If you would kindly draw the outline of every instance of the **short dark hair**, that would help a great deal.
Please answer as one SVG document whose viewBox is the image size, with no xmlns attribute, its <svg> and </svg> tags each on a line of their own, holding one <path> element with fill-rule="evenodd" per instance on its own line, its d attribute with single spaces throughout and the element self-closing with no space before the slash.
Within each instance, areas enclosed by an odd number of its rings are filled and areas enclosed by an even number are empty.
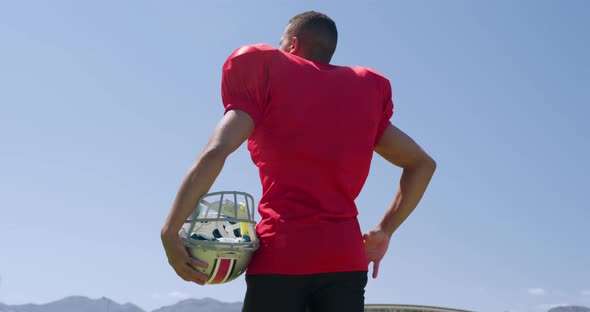
<svg viewBox="0 0 590 312">
<path fill-rule="evenodd" d="M 290 27 L 288 32 L 291 37 L 297 37 L 304 46 L 308 53 L 315 57 L 329 61 L 334 53 L 336 48 L 338 36 L 337 28 L 335 22 L 325 14 L 313 11 L 308 11 L 296 15 L 290 19 L 289 23 Z"/>
</svg>

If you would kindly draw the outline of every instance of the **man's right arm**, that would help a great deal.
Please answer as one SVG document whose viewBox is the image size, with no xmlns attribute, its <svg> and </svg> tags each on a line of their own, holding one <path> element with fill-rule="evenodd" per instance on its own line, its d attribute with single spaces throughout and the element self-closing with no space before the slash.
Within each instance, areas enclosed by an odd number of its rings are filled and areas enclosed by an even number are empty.
<svg viewBox="0 0 590 312">
<path fill-rule="evenodd" d="M 376 230 L 382 230 L 391 237 L 395 231 L 405 220 L 415 208 L 421 199 L 433 175 L 436 168 L 436 163 L 415 141 L 395 126 L 391 125 L 384 131 L 374 150 L 387 161 L 403 169 L 398 190 L 396 196 Z"/>
<path fill-rule="evenodd" d="M 393 165 L 403 168 L 398 190 L 394 200 L 387 210 L 380 223 L 364 236 L 367 255 L 369 262 L 373 262 L 373 278 L 377 277 L 379 263 L 384 256 L 388 248 L 390 238 L 416 207 L 421 199 L 436 169 L 436 163 L 415 141 L 395 126 L 390 125 L 383 133 L 375 148 L 377 153 Z"/>
</svg>

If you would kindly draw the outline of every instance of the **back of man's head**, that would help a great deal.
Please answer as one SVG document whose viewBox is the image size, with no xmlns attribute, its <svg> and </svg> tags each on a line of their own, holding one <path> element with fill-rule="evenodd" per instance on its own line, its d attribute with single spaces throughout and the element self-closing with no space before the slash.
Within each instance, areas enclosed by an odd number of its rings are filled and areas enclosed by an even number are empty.
<svg viewBox="0 0 590 312">
<path fill-rule="evenodd" d="M 307 58 L 328 63 L 335 51 L 337 43 L 338 35 L 335 22 L 325 14 L 313 11 L 308 11 L 296 15 L 289 21 L 289 25 L 286 34 L 290 38 L 285 38 L 289 40 L 296 36 L 304 52 Z"/>
</svg>

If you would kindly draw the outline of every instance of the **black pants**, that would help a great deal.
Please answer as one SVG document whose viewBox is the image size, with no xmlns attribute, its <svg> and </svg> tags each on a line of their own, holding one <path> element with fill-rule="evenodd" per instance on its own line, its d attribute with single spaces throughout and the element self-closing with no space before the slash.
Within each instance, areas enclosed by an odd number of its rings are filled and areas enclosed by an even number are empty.
<svg viewBox="0 0 590 312">
<path fill-rule="evenodd" d="M 242 312 L 358 312 L 364 312 L 364 289 L 367 283 L 367 272 L 340 272 L 336 273 L 329 273 L 305 275 L 279 275 L 275 274 L 251 275 L 246 275 L 247 289 Z"/>
</svg>

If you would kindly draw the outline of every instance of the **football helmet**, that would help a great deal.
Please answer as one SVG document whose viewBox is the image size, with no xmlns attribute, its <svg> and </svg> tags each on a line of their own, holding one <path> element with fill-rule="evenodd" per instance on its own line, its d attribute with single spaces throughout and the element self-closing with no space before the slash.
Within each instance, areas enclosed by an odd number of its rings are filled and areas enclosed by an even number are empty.
<svg viewBox="0 0 590 312">
<path fill-rule="evenodd" d="M 208 275 L 209 279 L 206 284 L 222 284 L 233 280 L 241 275 L 246 269 L 254 252 L 259 248 L 259 242 L 255 232 L 254 209 L 254 199 L 250 194 L 236 191 L 224 191 L 205 194 L 200 200 L 196 208 L 182 227 L 179 232 L 185 246 L 192 257 L 208 263 L 208 268 L 194 267 L 194 268 Z"/>
</svg>

